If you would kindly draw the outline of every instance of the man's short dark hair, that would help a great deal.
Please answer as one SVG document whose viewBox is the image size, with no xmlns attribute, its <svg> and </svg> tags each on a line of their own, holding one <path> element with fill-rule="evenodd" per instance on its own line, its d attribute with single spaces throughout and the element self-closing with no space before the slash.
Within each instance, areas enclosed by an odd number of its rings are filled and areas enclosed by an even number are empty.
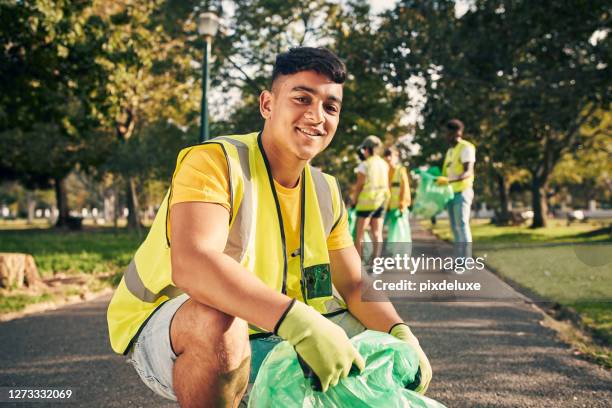
<svg viewBox="0 0 612 408">
<path fill-rule="evenodd" d="M 461 133 L 464 129 L 464 125 L 462 121 L 458 119 L 452 119 L 447 122 L 446 126 L 448 130 L 456 132 L 457 131 L 461 131 Z"/>
<path fill-rule="evenodd" d="M 281 53 L 277 55 L 272 76 L 272 84 L 280 75 L 289 75 L 304 71 L 313 71 L 326 76 L 332 81 L 341 85 L 346 79 L 346 66 L 338 56 L 326 48 L 298 47 L 292 48 L 287 52 Z"/>
</svg>

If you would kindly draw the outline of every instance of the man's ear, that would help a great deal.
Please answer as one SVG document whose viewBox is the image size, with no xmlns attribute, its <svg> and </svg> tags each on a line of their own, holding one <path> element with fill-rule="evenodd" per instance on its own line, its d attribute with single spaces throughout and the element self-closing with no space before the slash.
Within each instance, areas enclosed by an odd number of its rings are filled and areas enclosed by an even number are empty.
<svg viewBox="0 0 612 408">
<path fill-rule="evenodd" d="M 266 120 L 270 118 L 272 111 L 272 102 L 273 96 L 271 92 L 265 89 L 259 96 L 259 101 L 260 113 L 262 117 Z"/>
</svg>

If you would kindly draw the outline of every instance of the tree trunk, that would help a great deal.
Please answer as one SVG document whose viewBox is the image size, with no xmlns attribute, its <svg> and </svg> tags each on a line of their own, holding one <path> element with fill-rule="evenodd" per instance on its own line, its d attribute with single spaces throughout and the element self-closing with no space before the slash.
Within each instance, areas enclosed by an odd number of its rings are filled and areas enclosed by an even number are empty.
<svg viewBox="0 0 612 408">
<path fill-rule="evenodd" d="M 103 214 L 106 225 L 107 224 L 115 223 L 116 219 L 116 196 L 114 188 L 108 188 L 104 193 Z"/>
<path fill-rule="evenodd" d="M 130 176 L 127 181 L 127 189 L 126 193 L 128 211 L 129 211 L 127 222 L 127 228 L 130 230 L 134 230 L 138 231 L 139 236 L 141 227 L 139 215 L 140 211 L 140 207 L 137 194 L 136 183 L 136 177 Z"/>
<path fill-rule="evenodd" d="M 67 199 L 67 193 L 65 183 L 65 177 L 63 178 L 54 178 L 54 184 L 56 200 L 56 204 L 58 211 L 58 216 L 55 227 L 67 227 L 69 214 Z"/>
<path fill-rule="evenodd" d="M 19 253 L 0 253 L 0 287 L 8 289 L 17 288 L 21 288 L 25 285 L 30 288 L 33 288 L 46 285 L 41 279 L 33 257 L 29 254 Z"/>
<path fill-rule="evenodd" d="M 121 215 L 122 210 L 121 201 L 119 197 L 119 194 L 118 189 L 116 185 L 113 185 L 112 190 L 113 190 L 113 194 L 115 198 L 115 203 L 114 201 L 115 207 L 113 223 L 114 229 L 117 230 L 119 226 L 118 227 L 119 218 Z"/>
<path fill-rule="evenodd" d="M 496 173 L 495 177 L 499 196 L 500 206 L 498 214 L 496 214 L 497 225 L 508 225 L 510 218 L 509 186 L 509 184 L 506 179 L 502 174 Z"/>
<path fill-rule="evenodd" d="M 547 226 L 547 219 L 548 207 L 546 194 L 547 188 L 547 182 L 543 182 L 537 178 L 534 177 L 532 184 L 532 205 L 534 216 L 531 227 L 529 228 L 539 228 Z"/>
<path fill-rule="evenodd" d="M 32 191 L 28 190 L 27 190 L 26 194 L 27 206 L 27 224 L 29 225 L 33 224 L 34 219 L 35 215 L 36 200 L 34 199 L 34 195 Z"/>
</svg>

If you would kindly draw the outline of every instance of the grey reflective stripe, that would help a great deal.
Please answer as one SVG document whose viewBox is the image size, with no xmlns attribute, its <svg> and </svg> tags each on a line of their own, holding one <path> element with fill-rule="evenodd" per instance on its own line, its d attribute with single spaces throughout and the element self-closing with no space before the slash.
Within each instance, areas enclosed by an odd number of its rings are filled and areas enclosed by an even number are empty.
<svg viewBox="0 0 612 408">
<path fill-rule="evenodd" d="M 337 297 L 333 297 L 333 298 L 325 302 L 325 314 L 332 313 L 336 312 L 340 310 L 347 310 L 345 306 L 344 308 Z"/>
<path fill-rule="evenodd" d="M 325 314 L 332 313 L 336 312 L 340 310 L 346 310 L 346 307 L 342 306 L 343 302 L 345 305 L 346 303 L 334 285 L 332 285 L 332 299 L 330 299 L 325 302 L 325 306 L 326 310 Z"/>
<path fill-rule="evenodd" d="M 326 236 L 329 236 L 330 233 L 334 224 L 334 213 L 333 208 L 332 193 L 329 185 L 325 179 L 325 177 L 321 171 L 311 167 L 311 173 L 319 205 L 321 216 L 323 223 Z"/>
<path fill-rule="evenodd" d="M 179 289 L 171 284 L 167 286 L 158 293 L 154 293 L 147 289 L 138 273 L 134 258 L 133 258 L 124 274 L 124 279 L 126 286 L 132 295 L 144 302 L 153 303 L 162 296 L 166 296 L 172 298 L 184 293 Z"/>
<path fill-rule="evenodd" d="M 248 247 L 248 242 L 252 231 L 253 213 L 253 186 L 250 168 L 249 152 L 248 147 L 245 143 L 239 141 L 228 137 L 218 137 L 213 140 L 223 140 L 231 144 L 236 148 L 238 155 L 243 177 L 243 196 L 238 208 L 234 222 L 230 230 L 224 253 L 231 257 L 238 262 L 242 261 Z"/>
<path fill-rule="evenodd" d="M 342 197 L 341 188 L 338 180 L 336 179 L 335 179 L 338 196 L 338 201 L 340 208 L 339 216 L 336 219 L 332 227 L 332 232 L 341 220 L 344 215 L 345 208 L 344 203 Z"/>
</svg>

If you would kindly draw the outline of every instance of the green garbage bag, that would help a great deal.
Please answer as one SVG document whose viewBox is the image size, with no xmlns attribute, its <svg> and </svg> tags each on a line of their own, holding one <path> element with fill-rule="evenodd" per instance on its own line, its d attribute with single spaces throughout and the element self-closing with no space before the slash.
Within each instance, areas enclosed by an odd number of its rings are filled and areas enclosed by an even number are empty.
<svg viewBox="0 0 612 408">
<path fill-rule="evenodd" d="M 353 208 L 347 209 L 348 219 L 349 231 L 354 241 L 356 236 L 357 218 L 358 218 L 356 210 Z M 371 239 L 369 235 L 368 230 L 365 230 L 363 238 L 363 242 L 371 242 Z"/>
<path fill-rule="evenodd" d="M 356 228 L 357 218 L 356 210 L 353 208 L 349 208 L 347 211 L 348 223 L 350 235 L 354 237 Z"/>
<path fill-rule="evenodd" d="M 385 219 L 385 224 L 387 227 L 387 237 L 386 241 L 392 243 L 411 242 L 411 232 L 409 218 L 409 212 L 407 209 L 402 212 L 398 209 L 394 209 L 387 212 Z"/>
<path fill-rule="evenodd" d="M 428 219 L 436 215 L 444 210 L 448 202 L 453 198 L 454 194 L 450 185 L 440 186 L 436 184 L 435 180 L 440 174 L 439 168 L 433 167 L 424 172 L 418 172 L 421 178 L 416 194 L 415 201 L 413 207 L 413 212 L 417 215 Z"/>
<path fill-rule="evenodd" d="M 338 385 L 329 389 L 324 393 L 313 390 L 309 379 L 305 378 L 293 347 L 286 341 L 280 343 L 268 354 L 261 367 L 250 394 L 248 408 L 277 407 L 342 408 L 347 407 L 356 408 L 383 407 L 387 408 L 402 407 L 445 408 L 442 404 L 405 388 L 414 382 L 418 367 L 418 357 L 412 347 L 388 334 L 374 331 L 365 331 L 350 340 L 367 362 L 362 374 L 354 374 L 340 381 Z"/>
</svg>

